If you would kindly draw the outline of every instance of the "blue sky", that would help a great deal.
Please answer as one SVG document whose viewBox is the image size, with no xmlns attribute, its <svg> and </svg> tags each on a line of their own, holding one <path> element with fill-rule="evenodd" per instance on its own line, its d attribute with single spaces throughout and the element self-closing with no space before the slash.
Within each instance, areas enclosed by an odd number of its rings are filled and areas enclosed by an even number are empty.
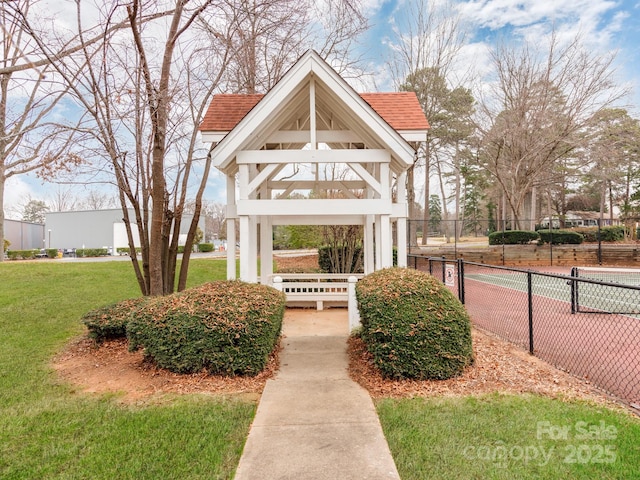
<svg viewBox="0 0 640 480">
<path fill-rule="evenodd" d="M 572 37 L 579 33 L 586 47 L 594 52 L 617 52 L 617 78 L 633 90 L 629 100 L 632 113 L 640 116 L 640 0 L 480 0 L 462 1 L 434 0 L 440 3 L 447 3 L 457 9 L 469 33 L 469 45 L 466 52 L 474 52 L 468 60 L 480 64 L 489 60 L 482 55 L 497 41 L 519 42 L 525 39 L 535 42 L 553 27 L 562 36 Z M 380 63 L 388 56 L 389 50 L 385 45 L 394 38 L 391 26 L 394 21 L 402 23 L 402 16 L 408 9 L 408 0 L 364 0 L 368 5 L 368 15 L 372 27 L 363 41 L 365 54 L 375 63 Z"/>
<path fill-rule="evenodd" d="M 488 57 L 484 57 L 496 40 L 518 42 L 524 39 L 534 40 L 553 26 L 559 34 L 570 36 L 581 33 L 588 48 L 595 52 L 617 51 L 617 79 L 632 89 L 629 110 L 636 116 L 640 116 L 640 0 L 545 0 L 474 0 L 470 1 L 455 1 L 451 4 L 457 8 L 470 33 L 469 45 L 465 51 L 465 61 L 488 65 Z M 394 22 L 402 24 L 402 16 L 407 10 L 406 0 L 363 0 L 372 27 L 362 40 L 362 52 L 368 63 L 369 69 L 375 73 L 376 88 L 387 92 L 393 88 L 385 65 L 390 53 L 388 45 L 394 38 L 392 27 Z M 12 217 L 12 205 L 23 203 L 28 194 L 35 199 L 46 200 L 57 187 L 46 186 L 34 176 L 22 176 L 12 179 L 7 185 L 5 200 L 5 211 Z M 207 196 L 210 201 L 225 202 L 224 180 L 215 172 L 210 178 Z M 435 0 L 443 3 L 448 0 Z"/>
</svg>

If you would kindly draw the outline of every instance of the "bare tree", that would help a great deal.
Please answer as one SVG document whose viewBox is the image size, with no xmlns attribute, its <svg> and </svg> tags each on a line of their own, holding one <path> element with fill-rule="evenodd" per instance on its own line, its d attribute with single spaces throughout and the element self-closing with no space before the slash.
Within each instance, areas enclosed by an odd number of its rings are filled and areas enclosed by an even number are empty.
<svg viewBox="0 0 640 480">
<path fill-rule="evenodd" d="M 67 92 L 67 87 L 59 82 L 49 61 L 40 62 L 38 43 L 33 39 L 34 29 L 25 29 L 23 19 L 38 2 L 31 0 L 21 0 L 12 2 L 0 2 L 0 47 L 2 54 L 0 61 L 0 239 L 4 237 L 4 197 L 6 180 L 11 177 L 36 171 L 45 177 L 57 169 L 67 168 L 80 162 L 79 157 L 67 153 L 73 138 L 61 136 L 65 128 L 56 119 L 55 110 Z M 38 35 L 43 35 L 46 28 L 38 29 Z M 5 257 L 0 255 L 0 262 Z"/>
<path fill-rule="evenodd" d="M 221 203 L 203 200 L 201 210 L 201 217 L 204 217 L 205 230 L 204 234 L 205 236 L 204 241 L 211 242 L 215 239 L 226 239 L 226 229 L 224 228 L 226 220 L 226 206 Z M 195 211 L 195 202 L 189 201 L 185 206 L 184 212 L 192 215 Z"/>
<path fill-rule="evenodd" d="M 56 189 L 48 198 L 48 204 L 50 207 L 51 211 L 57 212 L 70 211 L 75 209 L 78 203 L 78 200 L 71 190 L 70 188 L 64 188 L 59 185 Z"/>
<path fill-rule="evenodd" d="M 604 56 L 586 51 L 578 38 L 562 45 L 556 33 L 552 33 L 544 52 L 528 45 L 510 48 L 503 46 L 496 49 L 492 57 L 497 76 L 492 95 L 480 103 L 484 118 L 482 159 L 485 167 L 499 184 L 515 224 L 519 229 L 526 199 L 535 192 L 535 187 L 541 185 L 559 160 L 565 158 L 581 145 L 581 133 L 594 115 L 621 98 L 624 93 L 614 82 L 612 69 L 613 55 Z"/>
<path fill-rule="evenodd" d="M 612 221 L 614 213 L 614 203 L 620 203 L 622 214 L 627 215 L 631 213 L 631 191 L 633 183 L 639 178 L 640 154 L 640 124 L 638 120 L 630 117 L 627 110 L 616 108 L 602 110 L 594 116 L 586 138 L 588 142 L 584 152 L 588 162 L 589 170 L 588 178 L 600 187 L 600 220 L 603 225 L 606 198 L 609 199 L 608 210 Z"/>
<path fill-rule="evenodd" d="M 234 92 L 251 94 L 266 92 L 273 86 L 306 50 L 314 48 L 339 71 L 346 71 L 356 63 L 349 56 L 349 48 L 358 35 L 368 28 L 366 18 L 362 15 L 358 0 L 242 0 L 232 2 L 233 16 L 229 18 L 234 34 L 231 40 L 234 52 L 228 75 L 229 89 Z"/>
<path fill-rule="evenodd" d="M 195 205 L 193 221 L 188 225 L 185 252 L 177 282 L 179 291 L 185 287 L 192 244 L 196 237 L 202 198 L 212 160 L 199 144 L 197 127 L 224 72 L 230 50 L 229 32 L 223 3 L 214 5 L 213 0 L 194 1 L 177 0 L 171 10 L 159 10 L 154 5 L 136 0 L 126 6 L 115 4 L 103 11 L 103 39 L 98 42 L 89 42 L 57 64 L 57 73 L 64 78 L 76 101 L 86 112 L 83 124 L 77 130 L 83 137 L 83 156 L 93 160 L 86 172 L 95 181 L 109 181 L 117 187 L 128 238 L 132 263 L 141 291 L 146 295 L 161 295 L 175 290 L 178 245 L 185 204 L 190 197 Z M 83 16 L 78 2 L 77 28 L 82 42 L 87 30 L 82 23 Z M 140 238 L 140 262 L 134 240 Z M 113 29 L 113 25 L 124 25 L 128 28 Z"/>
<path fill-rule="evenodd" d="M 425 0 L 411 0 L 405 10 L 406 23 L 396 25 L 393 46 L 393 57 L 390 62 L 390 67 L 397 85 L 400 89 L 422 92 L 419 98 L 425 114 L 431 125 L 435 124 L 446 100 L 447 92 L 462 85 L 467 72 L 457 69 L 456 59 L 467 40 L 467 33 L 455 8 L 451 3 L 429 2 Z M 415 159 L 413 166 L 409 169 L 407 177 L 407 194 L 409 198 L 410 218 L 417 218 L 413 207 L 415 196 L 415 170 L 422 162 L 424 169 L 424 191 L 423 228 L 426 232 L 429 218 L 430 178 L 431 166 L 439 151 L 441 144 L 438 137 L 430 133 Z M 410 237 L 416 237 L 415 228 L 411 230 Z M 416 238 L 410 238 L 412 244 L 416 243 Z M 423 245 L 427 236 L 423 235 Z"/>
</svg>

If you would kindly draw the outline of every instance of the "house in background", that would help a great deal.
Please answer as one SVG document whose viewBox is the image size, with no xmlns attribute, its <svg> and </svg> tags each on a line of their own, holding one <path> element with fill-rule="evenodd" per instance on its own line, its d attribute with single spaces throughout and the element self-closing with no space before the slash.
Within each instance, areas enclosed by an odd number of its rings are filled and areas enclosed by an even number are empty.
<svg viewBox="0 0 640 480">
<path fill-rule="evenodd" d="M 100 248 L 107 248 L 111 254 L 115 254 L 119 248 L 128 248 L 128 242 L 122 209 L 114 209 L 79 211 L 57 212 L 47 212 L 45 216 L 44 235 L 45 243 L 44 248 L 53 248 L 65 250 L 69 249 Z M 181 244 L 183 244 L 193 216 L 184 214 L 181 225 Z M 134 242 L 137 247 L 141 244 L 137 235 L 137 229 L 134 228 Z M 200 228 L 204 233 L 204 221 L 202 217 L 199 224 Z M 130 209 L 128 218 L 135 219 L 134 211 Z"/>
<path fill-rule="evenodd" d="M 600 219 L 600 213 L 593 211 L 570 211 L 565 215 L 564 222 L 564 228 L 579 227 L 597 227 Z M 602 226 L 620 225 L 620 220 L 618 215 L 614 213 L 612 221 L 611 215 L 607 213 L 604 215 Z M 556 216 L 552 216 L 551 225 L 552 223 L 552 228 L 560 228 L 560 219 Z M 540 228 L 549 228 L 549 217 L 544 217 L 540 222 Z"/>
</svg>

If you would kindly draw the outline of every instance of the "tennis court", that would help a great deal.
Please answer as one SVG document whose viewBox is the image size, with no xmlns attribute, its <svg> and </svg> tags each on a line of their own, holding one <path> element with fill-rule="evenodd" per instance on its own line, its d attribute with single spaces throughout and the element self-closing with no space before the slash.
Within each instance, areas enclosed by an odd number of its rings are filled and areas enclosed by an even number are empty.
<svg viewBox="0 0 640 480">
<path fill-rule="evenodd" d="M 448 262 L 447 269 L 455 268 L 456 282 L 449 282 L 449 287 L 462 297 L 474 324 L 519 345 L 559 368 L 589 380 L 595 385 L 630 403 L 640 404 L 640 287 L 617 284 L 610 279 L 604 283 L 589 278 L 491 266 L 469 262 Z M 624 281 L 637 282 L 636 272 Z M 437 275 L 441 268 L 438 264 L 434 270 Z M 458 281 L 461 269 L 463 281 Z"/>
</svg>

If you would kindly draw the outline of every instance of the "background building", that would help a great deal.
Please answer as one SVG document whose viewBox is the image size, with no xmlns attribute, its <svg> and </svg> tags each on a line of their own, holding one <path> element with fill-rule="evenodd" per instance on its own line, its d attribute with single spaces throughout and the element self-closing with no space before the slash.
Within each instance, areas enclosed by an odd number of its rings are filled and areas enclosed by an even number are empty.
<svg viewBox="0 0 640 480">
<path fill-rule="evenodd" d="M 39 223 L 23 222 L 25 221 L 5 219 L 4 224 L 4 233 L 5 237 L 10 243 L 9 250 L 25 250 L 46 248 L 45 225 Z"/>
<path fill-rule="evenodd" d="M 125 225 L 123 218 L 122 209 L 114 209 L 83 211 L 47 212 L 44 227 L 45 248 L 69 249 L 92 248 L 107 248 L 111 253 L 116 254 L 118 248 L 127 248 L 128 244 Z M 183 244 L 193 216 L 185 214 L 181 226 L 181 240 L 179 244 Z M 134 226 L 134 240 L 137 247 L 140 243 L 137 237 L 137 230 Z M 201 217 L 199 224 L 200 228 L 204 233 L 204 221 Z M 130 209 L 128 218 L 135 219 L 134 211 Z"/>
</svg>

